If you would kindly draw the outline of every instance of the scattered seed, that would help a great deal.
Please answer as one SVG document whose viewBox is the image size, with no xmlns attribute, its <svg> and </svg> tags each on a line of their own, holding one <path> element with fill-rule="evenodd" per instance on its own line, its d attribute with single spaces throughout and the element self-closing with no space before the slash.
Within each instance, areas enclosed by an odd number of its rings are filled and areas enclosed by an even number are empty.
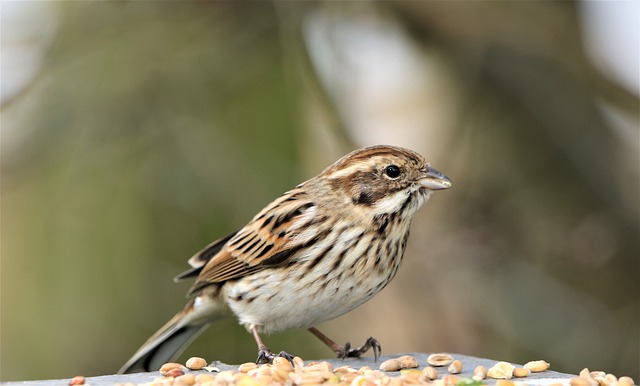
<svg viewBox="0 0 640 386">
<path fill-rule="evenodd" d="M 429 380 L 433 380 L 437 379 L 438 375 L 438 374 L 437 370 L 430 366 L 426 366 L 422 371 L 422 374 Z"/>
<path fill-rule="evenodd" d="M 411 356 L 402 356 L 398 358 L 393 358 L 385 361 L 381 363 L 379 369 L 383 371 L 390 372 L 397 371 L 403 369 L 416 368 L 418 367 L 418 363 L 416 358 Z M 364 373 L 361 368 L 360 373 Z"/>
<path fill-rule="evenodd" d="M 579 377 L 584 380 L 588 382 L 589 385 L 594 386 L 599 386 L 599 382 L 594 379 L 591 375 L 591 373 L 588 368 L 584 368 L 579 374 Z"/>
<path fill-rule="evenodd" d="M 304 365 L 304 361 L 299 357 L 297 356 L 295 357 L 294 357 L 292 361 L 295 368 L 303 368 L 305 364 Z"/>
<path fill-rule="evenodd" d="M 195 375 L 191 373 L 189 373 L 176 377 L 173 384 L 175 386 L 190 386 L 195 384 Z"/>
<path fill-rule="evenodd" d="M 494 379 L 511 379 L 513 375 L 513 371 L 516 367 L 507 362 L 498 362 L 492 367 L 487 371 L 487 377 Z"/>
<path fill-rule="evenodd" d="M 69 383 L 70 386 L 79 385 L 84 385 L 85 383 L 85 377 L 80 375 L 79 375 L 72 378 Z"/>
<path fill-rule="evenodd" d="M 635 385 L 635 383 L 633 379 L 631 377 L 627 376 L 623 376 L 618 379 L 618 385 L 620 386 L 624 385 L 625 386 L 631 386 Z"/>
<path fill-rule="evenodd" d="M 155 378 L 151 384 L 152 385 L 172 385 L 174 381 L 174 378 L 172 377 L 157 377 L 159 378 Z"/>
<path fill-rule="evenodd" d="M 392 358 L 381 363 L 379 367 L 380 370 L 388 372 L 397 371 L 401 369 L 401 365 L 399 360 L 396 358 Z"/>
<path fill-rule="evenodd" d="M 210 374 L 202 373 L 204 374 L 200 374 L 196 375 L 195 379 L 196 383 L 201 384 L 207 383 L 209 382 L 213 383 L 216 379 L 216 376 Z"/>
<path fill-rule="evenodd" d="M 550 367 L 546 361 L 532 361 L 518 368 L 507 362 L 498 362 L 488 370 L 483 366 L 477 366 L 473 371 L 472 379 L 456 376 L 464 370 L 462 362 L 445 353 L 430 354 L 430 362 L 443 366 L 447 363 L 447 372 L 439 378 L 438 371 L 430 365 L 418 370 L 418 363 L 415 357 L 406 355 L 391 359 L 380 364 L 380 370 L 365 366 L 356 369 L 345 364 L 335 368 L 327 361 L 310 362 L 306 365 L 301 358 L 295 357 L 292 363 L 284 358 L 275 358 L 271 364 L 256 365 L 252 362 L 243 363 L 235 370 L 222 371 L 213 367 L 200 367 L 207 363 L 203 358 L 193 357 L 186 362 L 187 367 L 177 363 L 165 363 L 160 370 L 162 376 L 144 385 L 151 386 L 415 386 L 420 385 L 443 386 L 468 386 L 484 384 L 486 378 L 496 379 L 495 386 L 527 386 L 525 377 L 536 371 L 544 371 Z M 634 386 L 634 381 L 629 377 L 618 377 L 601 371 L 591 371 L 585 368 L 575 377 L 568 380 L 569 386 Z M 84 377 L 78 376 L 71 380 L 69 386 L 84 385 Z M 216 370 L 217 374 L 189 372 L 200 368 Z M 567 386 L 566 379 L 564 384 L 553 384 L 548 386 Z M 136 386 L 133 384 L 116 384 L 120 386 Z M 398 371 L 395 375 L 385 373 L 390 371 Z M 520 378 L 514 381 L 513 377 Z"/>
<path fill-rule="evenodd" d="M 191 357 L 186 361 L 185 365 L 188 369 L 195 370 L 199 370 L 205 367 L 207 364 L 206 360 L 200 357 Z"/>
<path fill-rule="evenodd" d="M 462 365 L 461 361 L 456 359 L 449 365 L 447 371 L 452 374 L 459 374 L 462 370 Z"/>
<path fill-rule="evenodd" d="M 474 370 L 473 374 L 472 379 L 476 381 L 480 381 L 485 379 L 487 375 L 487 370 L 485 366 L 479 365 Z"/>
<path fill-rule="evenodd" d="M 579 377 L 572 377 L 569 382 L 571 386 L 591 386 L 589 382 L 589 381 Z"/>
<path fill-rule="evenodd" d="M 530 370 L 523 367 L 518 367 L 513 370 L 513 376 L 519 378 L 521 378 L 529 376 L 531 372 Z"/>
<path fill-rule="evenodd" d="M 258 368 L 258 366 L 256 363 L 252 362 L 247 362 L 242 364 L 238 367 L 238 371 L 242 373 L 248 373 L 249 371 L 254 370 Z"/>
<path fill-rule="evenodd" d="M 550 365 L 549 363 L 543 360 L 538 360 L 536 361 L 531 361 L 527 363 L 523 366 L 524 368 L 529 370 L 533 373 L 542 372 L 548 369 L 549 369 Z"/>
<path fill-rule="evenodd" d="M 178 369 L 176 368 L 168 371 L 166 375 L 167 377 L 171 377 L 176 378 L 185 374 L 185 373 L 182 369 Z"/>
<path fill-rule="evenodd" d="M 182 372 L 186 371 L 186 368 L 182 365 L 178 363 L 174 363 L 170 362 L 162 365 L 159 371 L 163 376 L 169 376 L 169 372 L 173 370 L 178 370 Z"/>
<path fill-rule="evenodd" d="M 443 366 L 447 366 L 453 362 L 454 358 L 450 354 L 442 353 L 436 353 L 428 356 L 427 361 L 428 364 L 432 366 L 438 367 Z"/>
<path fill-rule="evenodd" d="M 457 375 L 449 374 L 444 374 L 441 380 L 443 386 L 453 386 L 458 385 L 459 381 L 460 383 L 460 379 Z"/>
</svg>

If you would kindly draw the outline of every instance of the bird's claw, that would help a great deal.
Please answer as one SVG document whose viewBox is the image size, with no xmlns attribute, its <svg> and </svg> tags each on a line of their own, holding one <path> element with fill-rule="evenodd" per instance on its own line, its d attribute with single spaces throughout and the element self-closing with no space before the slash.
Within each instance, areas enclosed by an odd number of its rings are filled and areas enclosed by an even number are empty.
<svg viewBox="0 0 640 386">
<path fill-rule="evenodd" d="M 259 349 L 258 356 L 256 360 L 256 364 L 267 363 L 272 363 L 276 357 L 281 357 L 287 359 L 292 365 L 294 356 L 284 351 L 279 352 L 281 353 L 276 354 L 272 352 L 268 349 Z"/>
<path fill-rule="evenodd" d="M 345 343 L 344 347 L 336 353 L 339 359 L 344 359 L 348 357 L 353 357 L 358 358 L 370 349 L 373 349 L 374 358 L 375 362 L 381 354 L 381 346 L 379 342 L 375 339 L 373 337 L 369 337 L 366 341 L 361 347 L 355 348 L 351 348 L 351 344 L 349 342 Z"/>
</svg>

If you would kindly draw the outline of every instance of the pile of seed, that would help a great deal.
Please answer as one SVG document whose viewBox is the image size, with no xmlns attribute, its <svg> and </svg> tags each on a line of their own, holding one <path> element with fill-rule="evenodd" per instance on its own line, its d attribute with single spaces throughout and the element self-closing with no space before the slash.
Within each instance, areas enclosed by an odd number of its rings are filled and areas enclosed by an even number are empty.
<svg viewBox="0 0 640 386">
<path fill-rule="evenodd" d="M 185 365 L 177 363 L 167 363 L 161 367 L 160 372 L 162 376 L 144 385 L 153 386 L 189 386 L 193 385 L 210 386 L 313 386 L 320 385 L 343 386 L 393 386 L 416 385 L 447 386 L 479 386 L 485 384 L 485 379 L 496 379 L 496 386 L 526 386 L 526 377 L 533 373 L 546 371 L 550 364 L 543 360 L 529 362 L 522 367 L 516 367 L 507 362 L 498 362 L 488 369 L 483 366 L 476 367 L 471 378 L 465 378 L 458 376 L 462 371 L 462 363 L 447 353 L 431 354 L 427 359 L 426 366 L 421 368 L 415 357 L 403 356 L 382 362 L 377 370 L 366 366 L 358 369 L 348 366 L 333 367 L 330 362 L 311 362 L 306 365 L 300 357 L 295 357 L 292 362 L 280 357 L 274 359 L 273 364 L 258 365 L 252 362 L 242 364 L 235 370 L 221 371 L 214 367 L 208 367 L 205 359 L 196 357 L 190 358 Z M 569 379 L 570 386 L 634 386 L 634 381 L 628 377 L 617 378 L 611 374 L 584 369 L 579 376 Z M 208 374 L 200 371 L 195 373 L 191 370 L 207 370 Z M 81 383 L 70 382 L 70 385 L 84 384 L 84 378 Z M 132 382 L 118 386 L 135 386 Z M 548 386 L 559 386 L 563 384 L 559 383 Z M 521 380 L 512 381 L 513 377 Z"/>
</svg>

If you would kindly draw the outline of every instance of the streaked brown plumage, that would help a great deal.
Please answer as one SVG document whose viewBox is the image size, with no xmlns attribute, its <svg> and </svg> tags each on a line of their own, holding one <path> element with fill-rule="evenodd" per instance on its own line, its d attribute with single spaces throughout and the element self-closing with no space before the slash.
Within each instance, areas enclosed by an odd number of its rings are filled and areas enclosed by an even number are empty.
<svg viewBox="0 0 640 386">
<path fill-rule="evenodd" d="M 211 322 L 231 312 L 253 335 L 259 347 L 258 361 L 270 360 L 277 356 L 261 341 L 260 334 L 294 329 L 307 328 L 340 356 L 359 356 L 372 347 L 376 357 L 381 348 L 372 337 L 360 348 L 338 345 L 312 326 L 346 313 L 373 297 L 395 276 L 407 243 L 411 218 L 434 190 L 450 188 L 451 182 L 447 177 L 429 166 L 422 156 L 410 150 L 391 146 L 374 146 L 352 152 L 342 158 L 315 177 L 297 186 L 268 205 L 239 231 L 212 243 L 188 261 L 192 268 L 175 279 L 197 278 L 187 295 L 190 299 L 186 307 L 149 339 L 123 367 L 120 372 L 156 369 L 173 358 Z"/>
</svg>

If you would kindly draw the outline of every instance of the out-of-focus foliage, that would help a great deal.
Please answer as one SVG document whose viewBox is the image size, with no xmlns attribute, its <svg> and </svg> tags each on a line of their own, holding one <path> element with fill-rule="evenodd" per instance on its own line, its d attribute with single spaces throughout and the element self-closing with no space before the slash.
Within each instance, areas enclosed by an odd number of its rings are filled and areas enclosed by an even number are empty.
<svg viewBox="0 0 640 386">
<path fill-rule="evenodd" d="M 586 54 L 576 2 L 417 2 L 386 3 L 318 2 L 63 2 L 54 7 L 55 28 L 37 74 L 25 89 L 2 104 L 2 200 L 0 376 L 3 381 L 112 373 L 183 304 L 188 284 L 173 285 L 171 278 L 187 268 L 186 260 L 204 245 L 240 227 L 269 201 L 353 148 L 383 142 L 413 147 L 454 180 L 454 189 L 437 193 L 416 218 L 403 269 L 385 291 L 362 308 L 320 327 L 337 340 L 359 343 L 371 335 L 381 340 L 384 352 L 449 351 L 518 362 L 544 358 L 557 370 L 575 373 L 584 367 L 638 377 L 639 271 L 638 97 L 596 69 Z M 252 338 L 232 319 L 213 326 L 184 353 L 232 363 L 252 360 L 257 353 Z M 316 338 L 301 330 L 265 338 L 273 350 L 284 349 L 307 358 L 332 355 Z M 610 118 L 612 110 L 631 117 L 632 129 L 618 128 Z"/>
</svg>

